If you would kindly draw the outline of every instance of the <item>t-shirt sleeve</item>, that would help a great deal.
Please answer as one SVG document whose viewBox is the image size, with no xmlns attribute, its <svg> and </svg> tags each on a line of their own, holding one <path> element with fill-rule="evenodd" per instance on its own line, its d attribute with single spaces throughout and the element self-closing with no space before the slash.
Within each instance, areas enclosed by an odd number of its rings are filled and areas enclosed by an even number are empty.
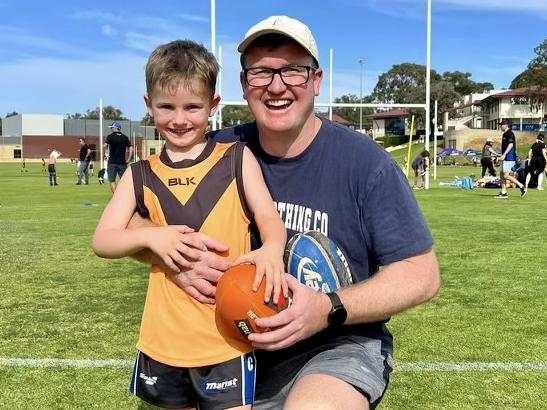
<svg viewBox="0 0 547 410">
<path fill-rule="evenodd" d="M 385 265 L 417 255 L 431 248 L 433 244 L 433 240 L 422 213 L 416 201 L 406 178 L 398 166 L 392 161 L 386 161 L 365 184 L 364 193 L 361 198 L 361 219 L 364 223 L 364 229 L 373 258 L 378 265 Z"/>
</svg>

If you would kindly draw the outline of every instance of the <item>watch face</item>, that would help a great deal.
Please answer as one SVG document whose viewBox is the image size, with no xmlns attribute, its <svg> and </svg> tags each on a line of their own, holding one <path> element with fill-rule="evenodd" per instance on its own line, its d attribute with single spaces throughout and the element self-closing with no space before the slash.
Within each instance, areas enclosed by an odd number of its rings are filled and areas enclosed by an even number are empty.
<svg viewBox="0 0 547 410">
<path fill-rule="evenodd" d="M 339 297 L 336 293 L 332 292 L 327 294 L 332 304 L 331 312 L 330 310 L 328 317 L 328 321 L 329 325 L 333 326 L 342 325 L 345 321 L 347 317 L 347 312 Z"/>
<path fill-rule="evenodd" d="M 346 309 L 342 306 L 337 306 L 335 307 L 334 307 L 329 316 L 329 323 L 332 325 L 342 325 L 345 321 L 347 317 L 347 313 Z"/>
</svg>

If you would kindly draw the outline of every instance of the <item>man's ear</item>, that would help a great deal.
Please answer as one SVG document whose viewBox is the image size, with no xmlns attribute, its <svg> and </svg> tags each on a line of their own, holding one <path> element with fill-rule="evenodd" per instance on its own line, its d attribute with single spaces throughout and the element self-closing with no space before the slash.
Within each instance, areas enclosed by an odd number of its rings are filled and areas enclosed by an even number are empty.
<svg viewBox="0 0 547 410">
<path fill-rule="evenodd" d="M 323 76 L 323 71 L 321 68 L 317 68 L 313 74 L 313 78 L 314 94 L 315 96 L 319 96 L 321 83 Z"/>
<path fill-rule="evenodd" d="M 240 74 L 240 83 L 242 88 L 243 94 L 243 99 L 247 100 L 246 95 L 246 85 L 247 85 L 245 80 L 243 71 L 241 71 Z"/>
</svg>

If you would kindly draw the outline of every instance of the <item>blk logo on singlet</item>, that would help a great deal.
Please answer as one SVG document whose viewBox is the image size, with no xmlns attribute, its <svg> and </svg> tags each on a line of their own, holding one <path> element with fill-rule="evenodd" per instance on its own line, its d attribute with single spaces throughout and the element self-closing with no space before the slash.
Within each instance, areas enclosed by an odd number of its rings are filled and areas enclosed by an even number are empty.
<svg viewBox="0 0 547 410">
<path fill-rule="evenodd" d="M 196 185 L 194 181 L 194 177 L 188 177 L 184 178 L 169 178 L 168 181 L 168 186 L 174 186 L 179 185 L 183 186 Z"/>
</svg>

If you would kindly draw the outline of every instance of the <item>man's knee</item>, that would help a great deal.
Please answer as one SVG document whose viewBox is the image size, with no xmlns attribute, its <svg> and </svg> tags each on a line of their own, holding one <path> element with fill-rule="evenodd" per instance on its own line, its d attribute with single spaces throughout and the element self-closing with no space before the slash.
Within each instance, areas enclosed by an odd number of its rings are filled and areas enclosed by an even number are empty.
<svg viewBox="0 0 547 410">
<path fill-rule="evenodd" d="M 358 410 L 368 410 L 370 407 L 367 398 L 354 387 L 347 383 L 332 376 L 319 374 L 311 374 L 301 378 L 292 386 L 284 406 L 284 410 L 299 410 L 305 408 L 321 410 L 333 410 L 337 409 Z"/>
</svg>

